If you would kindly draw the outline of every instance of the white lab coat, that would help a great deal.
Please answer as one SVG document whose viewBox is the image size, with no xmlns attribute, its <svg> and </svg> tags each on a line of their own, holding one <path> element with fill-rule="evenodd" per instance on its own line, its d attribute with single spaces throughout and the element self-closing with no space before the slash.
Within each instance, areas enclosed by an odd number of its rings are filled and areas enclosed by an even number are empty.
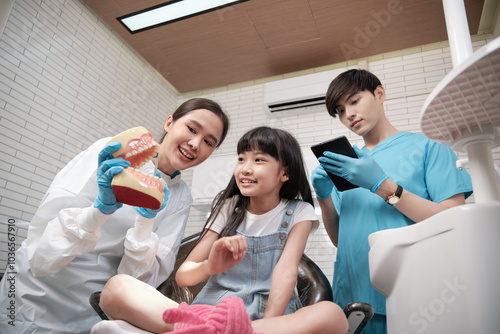
<svg viewBox="0 0 500 334">
<path fill-rule="evenodd" d="M 17 273 L 13 274 L 8 269 L 0 285 L 0 330 L 2 334 L 17 333 L 89 333 L 92 326 L 101 320 L 89 304 L 89 296 L 96 291 L 101 291 L 108 279 L 117 273 L 128 274 L 156 287 L 166 279 L 173 269 L 179 245 L 183 235 L 192 201 L 190 190 L 178 174 L 172 180 L 169 176 L 163 175 L 170 190 L 167 206 L 152 220 L 143 218 L 132 207 L 125 205 L 111 215 L 105 215 L 92 206 L 99 190 L 96 179 L 97 155 L 110 138 L 103 138 L 76 157 L 57 174 L 29 226 L 28 236 L 16 254 Z M 15 326 L 10 325 L 13 311 L 6 308 L 15 303 Z M 150 162 L 141 169 L 153 173 L 154 165 Z M 15 280 L 15 298 L 9 291 L 10 284 Z M 143 226 L 139 230 L 133 226 Z"/>
</svg>

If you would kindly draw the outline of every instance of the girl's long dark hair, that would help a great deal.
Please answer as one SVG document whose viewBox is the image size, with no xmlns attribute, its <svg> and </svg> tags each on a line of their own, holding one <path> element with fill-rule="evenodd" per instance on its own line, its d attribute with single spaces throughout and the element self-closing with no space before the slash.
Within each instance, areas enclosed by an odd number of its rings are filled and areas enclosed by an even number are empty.
<svg viewBox="0 0 500 334">
<path fill-rule="evenodd" d="M 242 136 L 237 145 L 237 151 L 238 155 L 247 151 L 258 150 L 273 157 L 279 161 L 282 167 L 287 169 L 287 174 L 289 178 L 282 186 L 279 194 L 281 199 L 291 200 L 296 199 L 300 199 L 314 205 L 300 146 L 297 140 L 289 133 L 284 130 L 263 126 L 252 129 Z M 211 213 L 206 223 L 202 234 L 199 240 L 201 240 L 213 223 L 227 199 L 232 197 L 238 195 L 235 208 L 229 218 L 227 224 L 220 234 L 220 237 L 234 235 L 238 227 L 244 219 L 246 211 L 250 198 L 242 195 L 236 183 L 235 177 L 233 174 L 227 186 L 218 196 L 215 200 Z"/>
</svg>

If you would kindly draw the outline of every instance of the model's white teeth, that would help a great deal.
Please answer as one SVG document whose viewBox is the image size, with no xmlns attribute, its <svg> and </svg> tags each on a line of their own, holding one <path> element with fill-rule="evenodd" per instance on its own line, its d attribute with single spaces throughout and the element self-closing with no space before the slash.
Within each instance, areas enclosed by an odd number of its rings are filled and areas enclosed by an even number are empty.
<svg viewBox="0 0 500 334">
<path fill-rule="evenodd" d="M 241 183 L 255 183 L 255 181 L 245 180 L 241 180 Z"/>
<path fill-rule="evenodd" d="M 179 148 L 179 149 L 184 156 L 189 159 L 194 159 L 194 157 L 190 155 L 180 147 Z"/>
<path fill-rule="evenodd" d="M 144 145 L 140 147 L 136 150 L 134 150 L 131 152 L 126 153 L 125 158 L 125 159 L 129 159 L 129 158 L 138 154 L 142 154 L 144 152 L 149 150 L 154 147 L 158 146 L 158 145 L 155 141 L 151 141 L 153 142 L 144 143 Z M 139 166 L 139 167 L 143 165 L 147 162 L 157 157 L 155 151 L 150 157 L 145 159 Z"/>
</svg>

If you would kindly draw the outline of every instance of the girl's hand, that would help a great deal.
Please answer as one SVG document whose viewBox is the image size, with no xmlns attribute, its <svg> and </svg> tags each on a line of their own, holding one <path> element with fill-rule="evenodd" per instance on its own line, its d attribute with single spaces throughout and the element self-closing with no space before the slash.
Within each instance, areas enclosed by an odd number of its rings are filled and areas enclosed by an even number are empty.
<svg viewBox="0 0 500 334">
<path fill-rule="evenodd" d="M 219 239 L 213 243 L 207 262 L 209 275 L 213 275 L 221 273 L 231 268 L 240 262 L 244 257 L 247 247 L 246 237 L 242 236 L 231 236 L 225 237 Z"/>
</svg>

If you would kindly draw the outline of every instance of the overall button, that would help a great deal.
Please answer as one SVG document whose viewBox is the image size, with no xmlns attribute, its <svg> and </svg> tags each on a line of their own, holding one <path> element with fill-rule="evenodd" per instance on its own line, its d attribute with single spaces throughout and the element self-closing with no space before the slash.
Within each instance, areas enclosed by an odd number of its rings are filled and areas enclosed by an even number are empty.
<svg viewBox="0 0 500 334">
<path fill-rule="evenodd" d="M 280 244 L 283 245 L 283 241 L 286 240 L 286 234 L 282 232 L 280 233 L 279 234 Z"/>
<path fill-rule="evenodd" d="M 283 221 L 281 225 L 283 228 L 287 228 L 288 226 L 288 222 L 284 221 L 284 223 Z"/>
<path fill-rule="evenodd" d="M 293 210 L 292 209 L 288 209 L 286 212 L 287 215 L 292 215 L 293 214 Z"/>
</svg>

